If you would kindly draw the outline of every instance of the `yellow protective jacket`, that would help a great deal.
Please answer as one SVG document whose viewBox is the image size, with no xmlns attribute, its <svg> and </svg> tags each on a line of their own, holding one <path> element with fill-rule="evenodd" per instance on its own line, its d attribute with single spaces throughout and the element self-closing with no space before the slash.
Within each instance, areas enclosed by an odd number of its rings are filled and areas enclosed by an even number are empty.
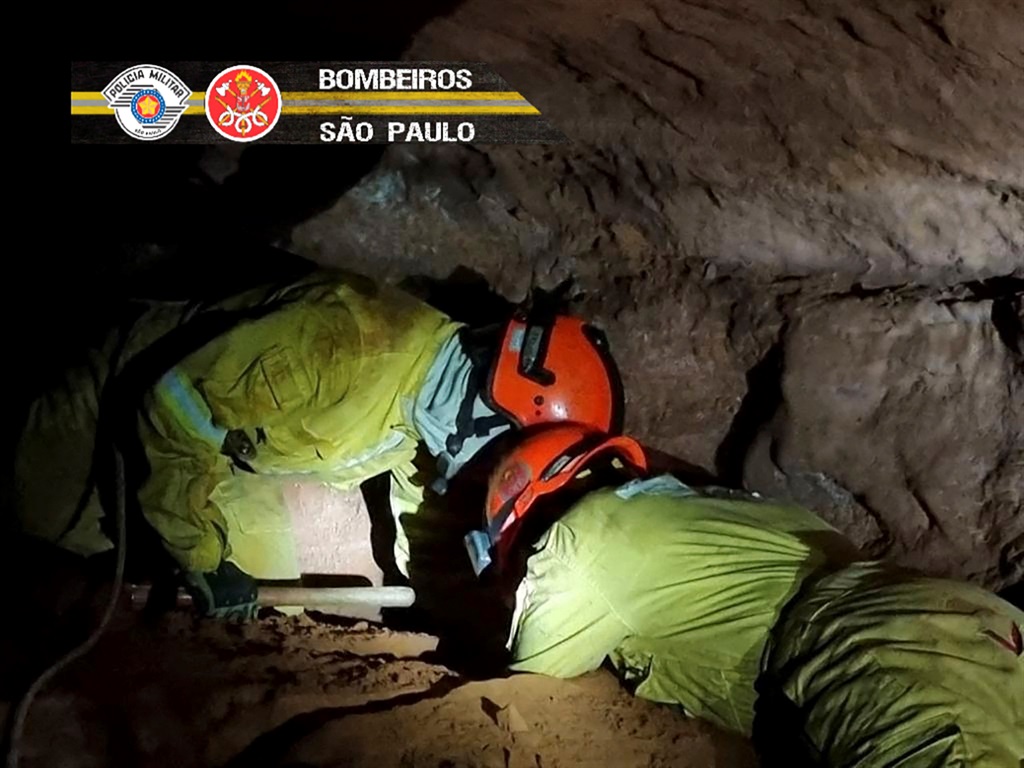
<svg viewBox="0 0 1024 768">
<path fill-rule="evenodd" d="M 275 292 L 254 294 L 274 308 L 257 319 L 245 320 L 181 360 L 147 395 L 139 429 L 151 473 L 139 491 L 142 510 L 177 560 L 189 570 L 209 571 L 229 555 L 254 577 L 293 578 L 279 536 L 290 526 L 274 475 L 308 473 L 344 488 L 391 469 L 399 475 L 392 487 L 406 491 L 404 512 L 417 506 L 417 490 L 411 486 L 411 464 L 419 437 L 411 423 L 410 406 L 439 348 L 459 327 L 444 315 L 401 291 L 378 286 L 360 277 L 335 273 L 319 273 Z M 220 450 L 226 432 L 244 432 L 256 450 L 246 461 L 256 474 L 239 470 Z M 246 296 L 232 302 L 245 306 Z"/>
<path fill-rule="evenodd" d="M 137 431 L 151 472 L 141 489 L 142 512 L 180 563 L 188 569 L 212 569 L 227 555 L 256 578 L 297 578 L 297 559 L 282 493 L 289 473 L 314 474 L 318 480 L 345 487 L 390 470 L 392 511 L 397 518 L 419 511 L 423 490 L 413 479 L 412 459 L 418 439 L 408 408 L 437 352 L 458 328 L 448 318 L 405 293 L 344 272 L 322 271 L 288 284 L 258 288 L 215 303 L 173 302 L 135 303 L 120 325 L 28 407 L 16 454 L 15 506 L 24 531 L 88 557 L 113 546 L 101 528 L 102 512 L 94 485 L 93 454 L 100 411 L 100 393 L 149 355 L 139 387 L 160 380 L 146 392 Z M 260 474 L 240 471 L 220 449 L 229 430 L 245 432 L 257 449 L 248 464 Z M 408 540 L 399 520 L 395 555 L 401 569 L 408 557 Z M 218 313 L 228 313 L 215 330 L 194 330 Z M 184 330 L 187 340 L 172 351 L 160 346 Z M 115 398 L 123 409 L 138 401 L 133 384 L 131 397 Z"/>
<path fill-rule="evenodd" d="M 784 605 L 800 590 L 803 579 L 828 564 L 832 552 L 851 553 L 847 541 L 816 516 L 796 507 L 765 504 L 756 500 L 698 496 L 674 479 L 666 478 L 592 492 L 572 507 L 547 533 L 532 556 L 518 596 L 513 631 L 514 669 L 569 677 L 597 668 L 607 656 L 640 697 L 680 705 L 690 714 L 747 733 L 753 720 L 754 684 L 768 636 Z"/>
<path fill-rule="evenodd" d="M 759 708 L 764 734 L 789 733 L 799 740 L 817 764 L 829 766 L 924 768 L 1019 768 L 1024 755 L 1024 612 L 975 585 L 913 574 L 876 562 L 856 563 L 809 586 L 775 629 L 760 686 L 764 699 Z"/>
<path fill-rule="evenodd" d="M 804 746 L 819 764 L 831 766 L 1014 766 L 1024 755 L 1024 668 L 1019 635 L 1024 613 L 973 585 L 898 575 L 880 564 L 859 562 L 847 540 L 808 510 L 736 494 L 699 494 L 666 476 L 593 492 L 574 505 L 537 544 L 518 592 L 510 642 L 514 669 L 568 678 L 597 668 L 607 658 L 639 696 L 680 706 L 686 713 L 747 734 L 765 712 L 776 726 L 772 738 L 783 741 L 792 757 Z"/>
</svg>

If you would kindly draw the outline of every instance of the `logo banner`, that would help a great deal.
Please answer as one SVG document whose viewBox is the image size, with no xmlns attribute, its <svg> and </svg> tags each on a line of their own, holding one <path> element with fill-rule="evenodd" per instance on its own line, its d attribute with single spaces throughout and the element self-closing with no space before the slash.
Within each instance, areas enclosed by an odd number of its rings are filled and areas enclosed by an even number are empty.
<svg viewBox="0 0 1024 768">
<path fill-rule="evenodd" d="M 114 144 L 135 142 L 201 144 L 237 142 L 275 144 L 457 143 L 494 144 L 564 143 L 567 138 L 544 118 L 538 108 L 484 63 L 444 62 L 164 62 L 160 64 L 121 62 L 72 62 L 71 143 Z"/>
</svg>

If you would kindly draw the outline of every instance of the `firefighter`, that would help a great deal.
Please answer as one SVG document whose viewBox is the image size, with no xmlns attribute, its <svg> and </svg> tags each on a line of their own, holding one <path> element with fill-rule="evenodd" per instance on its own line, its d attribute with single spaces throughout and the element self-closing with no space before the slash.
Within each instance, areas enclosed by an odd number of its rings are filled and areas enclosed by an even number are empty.
<svg viewBox="0 0 1024 768">
<path fill-rule="evenodd" d="M 88 363 L 68 372 L 63 382 L 32 403 L 17 451 L 16 502 L 23 529 L 88 557 L 113 546 L 104 529 L 95 444 L 106 423 L 125 411 L 145 462 L 135 475 L 139 508 L 181 570 L 202 611 L 214 616 L 250 616 L 255 610 L 255 579 L 298 578 L 295 553 L 281 543 L 290 524 L 282 496 L 281 476 L 303 474 L 343 488 L 389 472 L 392 511 L 397 521 L 395 565 L 407 575 L 410 548 L 404 522 L 420 508 L 425 490 L 412 463 L 419 444 L 438 460 L 433 480 L 441 486 L 487 443 L 509 430 L 543 422 L 573 419 L 603 430 L 617 430 L 621 418 L 622 392 L 604 335 L 595 327 L 537 303 L 516 311 L 501 328 L 477 329 L 464 326 L 410 295 L 344 272 L 318 271 L 286 284 L 255 289 L 214 304 L 151 304 L 110 335 L 104 347 L 89 354 Z"/>
<path fill-rule="evenodd" d="M 629 437 L 602 435 L 577 424 L 544 426 L 522 437 L 497 465 L 488 488 L 485 528 L 467 535 L 467 545 L 477 572 L 494 574 L 513 608 L 508 645 L 512 669 L 569 678 L 593 670 L 607 660 L 638 696 L 679 706 L 685 713 L 754 737 L 768 763 L 790 766 L 964 766 L 1010 768 L 1024 758 L 1024 662 L 1021 633 L 1024 613 L 987 591 L 967 583 L 927 577 L 862 557 L 848 540 L 810 511 L 745 493 L 714 488 L 694 489 L 672 476 L 649 471 L 643 448 Z"/>
</svg>

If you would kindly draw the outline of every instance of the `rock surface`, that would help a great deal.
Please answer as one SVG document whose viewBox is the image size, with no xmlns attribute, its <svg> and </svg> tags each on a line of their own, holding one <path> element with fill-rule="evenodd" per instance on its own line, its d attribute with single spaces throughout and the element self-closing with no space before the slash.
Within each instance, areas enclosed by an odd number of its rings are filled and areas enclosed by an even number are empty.
<svg viewBox="0 0 1024 768">
<path fill-rule="evenodd" d="M 623 370 L 628 396 L 627 428 L 653 445 L 737 483 L 745 477 L 752 487 L 789 496 L 818 508 L 876 554 L 886 553 L 931 572 L 968 576 L 999 587 L 1021 577 L 1021 373 L 1019 296 L 1024 285 L 1024 27 L 1020 1 L 909 3 L 698 0 L 621 3 L 512 2 L 496 13 L 491 0 L 469 0 L 415 34 L 407 59 L 487 59 L 571 139 L 566 145 L 539 147 L 390 147 L 378 167 L 336 203 L 293 230 L 293 247 L 310 258 L 394 280 L 416 273 L 442 278 L 463 266 L 479 272 L 506 298 L 521 300 L 531 288 L 573 279 L 580 309 L 605 325 Z M 775 468 L 747 452 L 776 444 Z"/>
<path fill-rule="evenodd" d="M 749 485 L 797 499 L 831 513 L 833 522 L 847 530 L 872 554 L 892 556 L 907 564 L 938 573 L 958 575 L 994 585 L 1024 579 L 1024 517 L 1021 513 L 1024 490 L 1024 381 L 1021 356 L 1005 345 L 992 322 L 993 301 L 938 302 L 925 299 L 888 304 L 876 300 L 846 299 L 804 308 L 784 337 L 779 411 L 760 434 L 746 466 Z"/>
</svg>

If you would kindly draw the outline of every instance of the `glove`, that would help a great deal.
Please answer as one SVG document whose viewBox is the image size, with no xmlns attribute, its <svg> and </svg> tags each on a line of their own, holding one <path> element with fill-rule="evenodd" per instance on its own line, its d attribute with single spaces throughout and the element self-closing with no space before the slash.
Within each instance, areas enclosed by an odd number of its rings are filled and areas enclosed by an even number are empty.
<svg viewBox="0 0 1024 768">
<path fill-rule="evenodd" d="M 256 601 L 257 587 L 255 580 L 229 561 L 223 561 L 218 568 L 211 572 L 189 572 L 185 574 L 186 589 L 192 596 L 196 609 L 205 616 L 224 619 L 248 620 L 255 618 L 258 608 Z"/>
</svg>

